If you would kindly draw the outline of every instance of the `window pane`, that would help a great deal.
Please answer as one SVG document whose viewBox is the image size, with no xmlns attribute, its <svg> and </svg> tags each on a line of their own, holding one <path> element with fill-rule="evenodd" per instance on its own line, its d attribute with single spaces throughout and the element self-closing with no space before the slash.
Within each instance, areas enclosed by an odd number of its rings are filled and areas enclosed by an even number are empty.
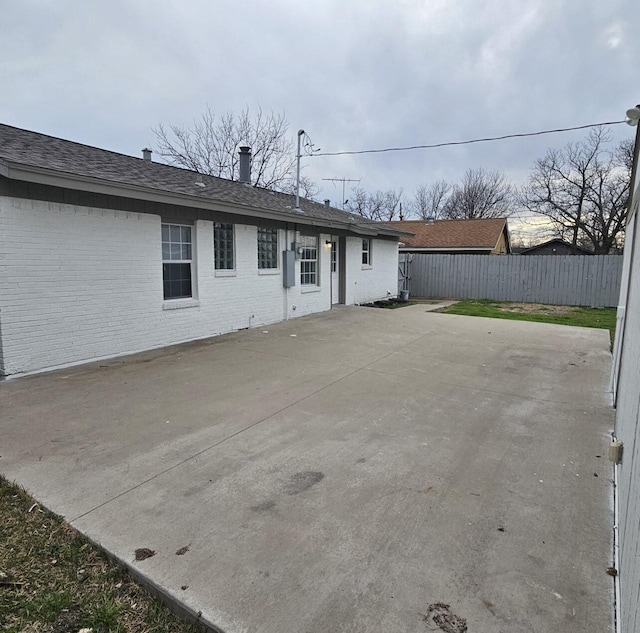
<svg viewBox="0 0 640 633">
<path fill-rule="evenodd" d="M 258 267 L 262 269 L 273 269 L 278 267 L 278 233 L 277 229 L 259 227 L 257 233 Z"/>
<path fill-rule="evenodd" d="M 302 248 L 300 268 L 301 272 L 301 285 L 317 285 L 317 270 L 318 238 L 314 236 L 306 236 L 302 235 L 300 239 L 300 243 Z"/>
<path fill-rule="evenodd" d="M 214 264 L 216 269 L 233 269 L 233 224 L 228 224 L 216 223 L 214 226 Z"/>
<path fill-rule="evenodd" d="M 362 239 L 362 265 L 370 265 L 370 239 Z"/>
<path fill-rule="evenodd" d="M 191 240 L 192 228 L 178 225 L 168 225 L 162 224 L 163 289 L 164 299 L 174 299 L 192 297 L 192 273 L 191 269 L 192 249 Z M 174 263 L 181 260 L 188 263 Z"/>
<path fill-rule="evenodd" d="M 183 264 L 165 263 L 163 266 L 163 276 L 164 298 L 167 299 L 186 298 L 192 296 L 191 279 L 191 264 Z"/>
</svg>

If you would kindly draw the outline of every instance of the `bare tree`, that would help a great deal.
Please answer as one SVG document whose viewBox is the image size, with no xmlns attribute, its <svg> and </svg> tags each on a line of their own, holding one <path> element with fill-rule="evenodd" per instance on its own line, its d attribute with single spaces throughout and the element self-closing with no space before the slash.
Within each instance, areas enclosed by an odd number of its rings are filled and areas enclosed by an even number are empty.
<svg viewBox="0 0 640 633">
<path fill-rule="evenodd" d="M 633 144 L 629 141 L 623 141 L 612 151 L 606 149 L 606 145 L 611 139 L 611 135 L 602 128 L 596 128 L 581 142 L 567 144 L 562 150 L 549 150 L 545 156 L 535 162 L 528 183 L 519 193 L 519 200 L 524 209 L 530 212 L 540 214 L 550 219 L 558 235 L 578 246 L 587 246 L 596 253 L 611 253 L 623 237 L 630 185 Z"/>
<path fill-rule="evenodd" d="M 236 181 L 238 174 L 238 146 L 245 144 L 252 148 L 252 181 L 254 186 L 289 191 L 294 181 L 295 156 L 293 142 L 288 136 L 288 124 L 283 113 L 266 113 L 259 107 L 253 117 L 248 107 L 238 113 L 228 112 L 218 117 L 208 106 L 200 119 L 195 121 L 190 128 L 171 124 L 166 126 L 161 123 L 152 130 L 157 140 L 159 154 L 171 164 L 203 173 Z M 306 179 L 307 191 L 312 191 L 315 185 Z"/>
<path fill-rule="evenodd" d="M 425 220 L 430 219 L 440 219 L 452 188 L 450 184 L 444 180 L 439 180 L 429 185 L 422 185 L 417 188 L 413 198 L 410 200 L 408 205 L 410 214 Z"/>
<path fill-rule="evenodd" d="M 496 171 L 487 171 L 483 168 L 468 169 L 465 173 L 461 184 L 455 185 L 444 205 L 441 215 L 449 219 L 470 219 L 506 217 L 510 215 L 513 195 L 512 187 L 503 174 Z"/>
<path fill-rule="evenodd" d="M 310 200 L 314 200 L 320 190 L 316 182 L 301 174 L 300 181 L 300 196 Z M 292 195 L 296 195 L 296 181 L 293 177 L 282 184 L 279 188 L 280 191 Z"/>
<path fill-rule="evenodd" d="M 402 195 L 402 191 L 391 190 L 383 191 L 378 190 L 371 194 L 359 187 L 353 189 L 353 193 L 350 199 L 347 203 L 347 208 L 350 212 L 359 214 L 366 218 L 379 221 L 386 221 L 395 219 L 400 211 L 400 203 Z"/>
</svg>

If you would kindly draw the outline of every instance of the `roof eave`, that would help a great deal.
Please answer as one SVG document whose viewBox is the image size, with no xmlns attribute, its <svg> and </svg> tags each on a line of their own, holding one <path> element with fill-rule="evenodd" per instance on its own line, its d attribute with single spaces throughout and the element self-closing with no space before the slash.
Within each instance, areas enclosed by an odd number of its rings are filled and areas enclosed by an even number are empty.
<svg viewBox="0 0 640 633">
<path fill-rule="evenodd" d="M 299 214 L 290 212 L 270 210 L 236 203 L 229 203 L 222 200 L 205 198 L 197 196 L 107 180 L 13 162 L 0 159 L 0 175 L 10 179 L 94 193 L 144 200 L 193 208 L 220 211 L 246 216 L 277 220 L 300 224 L 345 230 L 364 235 L 385 235 L 391 237 L 399 237 L 403 232 L 382 226 L 373 228 L 365 227 L 353 222 L 345 222 L 334 220 L 326 220 L 303 213 Z"/>
</svg>

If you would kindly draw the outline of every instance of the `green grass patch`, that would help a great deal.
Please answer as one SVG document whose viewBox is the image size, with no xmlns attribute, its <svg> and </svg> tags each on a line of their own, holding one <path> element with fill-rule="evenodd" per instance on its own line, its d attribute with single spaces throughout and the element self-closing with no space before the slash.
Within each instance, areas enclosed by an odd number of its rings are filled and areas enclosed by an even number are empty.
<svg viewBox="0 0 640 633">
<path fill-rule="evenodd" d="M 616 321 L 616 308 L 594 308 L 567 306 L 552 306 L 540 304 L 535 304 L 500 302 L 486 300 L 478 301 L 464 300 L 450 306 L 437 311 L 446 313 L 453 314 L 549 323 L 574 326 L 608 329 L 612 341 L 615 333 Z"/>
<path fill-rule="evenodd" d="M 191 633 L 202 629 L 179 619 L 128 575 L 126 571 L 111 561 L 99 550 L 58 516 L 41 507 L 20 488 L 0 476 L 0 630 L 9 633 L 51 633 L 76 632 L 83 628 L 91 628 L 94 633 L 117 632 Z"/>
</svg>

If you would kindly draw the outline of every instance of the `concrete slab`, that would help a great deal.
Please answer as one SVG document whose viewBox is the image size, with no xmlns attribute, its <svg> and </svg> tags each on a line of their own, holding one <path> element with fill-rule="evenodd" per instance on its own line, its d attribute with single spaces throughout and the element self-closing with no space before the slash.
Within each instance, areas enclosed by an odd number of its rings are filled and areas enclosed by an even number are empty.
<svg viewBox="0 0 640 633">
<path fill-rule="evenodd" d="M 417 305 L 394 310 L 350 308 L 160 352 L 1 383 L 2 447 L 0 470 L 162 588 L 227 632 L 430 631 L 424 616 L 430 603 L 445 602 L 476 631 L 600 632 L 612 627 L 612 581 L 606 574 L 611 555 L 610 470 L 605 451 L 613 418 L 606 391 L 610 358 L 606 331 L 431 313 Z M 131 561 L 136 547 L 152 547 L 158 555 L 138 563 Z M 187 544 L 190 551 L 179 557 L 174 552 Z"/>
<path fill-rule="evenodd" d="M 421 304 L 425 309 L 427 311 L 435 311 L 458 303 L 458 300 L 440 300 L 442 301 L 430 300 L 426 301 L 422 300 Z"/>
</svg>

